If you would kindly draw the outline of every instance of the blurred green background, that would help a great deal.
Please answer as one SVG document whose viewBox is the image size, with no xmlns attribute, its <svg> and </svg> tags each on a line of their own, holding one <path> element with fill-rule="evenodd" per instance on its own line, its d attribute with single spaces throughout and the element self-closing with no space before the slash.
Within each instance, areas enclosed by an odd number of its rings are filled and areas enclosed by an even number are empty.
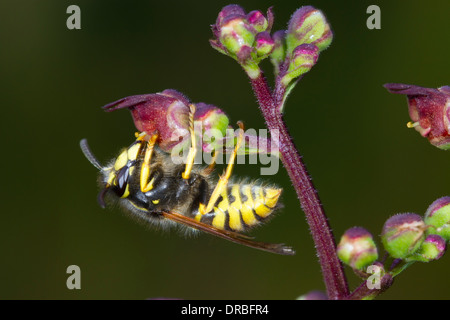
<svg viewBox="0 0 450 320">
<path fill-rule="evenodd" d="M 2 0 L 0 4 L 0 55 L 3 155 L 0 252 L 0 299 L 142 299 L 154 297 L 173 297 L 187 299 L 292 299 L 311 290 L 323 290 L 324 286 L 311 237 L 294 191 L 284 169 L 267 179 L 284 187 L 285 208 L 269 223 L 251 233 L 260 241 L 283 242 L 296 248 L 297 256 L 277 256 L 204 235 L 186 239 L 176 233 L 149 230 L 124 216 L 118 208 L 101 209 L 97 204 L 96 170 L 83 156 L 78 145 L 81 138 L 87 138 L 96 156 L 104 163 L 133 140 L 134 127 L 128 110 L 105 114 L 99 107 L 122 97 L 174 88 L 184 93 L 194 101 L 212 103 L 224 109 L 233 121 L 243 120 L 248 128 L 263 128 L 264 124 L 246 76 L 235 62 L 209 48 L 210 26 L 227 1 L 58 1 Z M 325 11 L 335 33 L 333 45 L 320 56 L 319 62 L 289 97 L 286 108 L 286 120 L 317 188 L 337 239 L 347 228 L 357 225 L 365 227 L 378 237 L 385 220 L 397 212 L 414 212 L 422 214 L 433 200 L 450 193 L 450 154 L 433 147 L 415 131 L 405 128 L 408 118 L 406 98 L 389 93 L 381 86 L 388 81 L 435 87 L 450 84 L 449 67 L 448 17 L 450 4 L 449 0 L 409 1 L 306 1 L 255 0 L 239 2 L 247 11 L 275 6 L 275 30 L 284 28 L 295 9 L 308 3 Z M 415 265 L 399 277 L 382 299 L 450 299 L 449 254 L 437 262 Z M 382 30 L 368 30 L 366 8 L 372 4 L 380 5 L 382 13 Z M 81 30 L 68 30 L 66 9 L 71 3 L 81 7 Z M 68 290 L 66 268 L 73 264 L 81 267 L 81 290 Z M 239 165 L 235 175 L 258 178 L 259 166 Z M 350 285 L 354 288 L 360 281 L 347 269 Z M 267 63 L 262 65 L 269 75 L 272 67 Z"/>
</svg>

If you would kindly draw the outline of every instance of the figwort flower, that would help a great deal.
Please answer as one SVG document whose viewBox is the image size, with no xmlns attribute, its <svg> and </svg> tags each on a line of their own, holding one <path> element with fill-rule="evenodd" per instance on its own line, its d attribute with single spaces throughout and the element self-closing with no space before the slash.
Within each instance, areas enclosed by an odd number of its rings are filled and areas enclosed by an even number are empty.
<svg viewBox="0 0 450 320">
<path fill-rule="evenodd" d="M 384 225 L 381 237 L 386 251 L 394 258 L 403 259 L 410 256 L 416 252 L 420 247 L 425 238 L 425 231 L 426 227 L 420 215 L 409 213 L 395 215 L 388 219 Z"/>
<path fill-rule="evenodd" d="M 427 233 L 440 235 L 442 237 L 447 241 L 450 241 L 450 197 L 446 196 L 438 199 L 432 203 L 426 211 L 424 221 L 428 227 Z"/>
<path fill-rule="evenodd" d="M 374 263 L 378 258 L 378 252 L 372 236 L 367 230 L 361 227 L 354 227 L 347 230 L 342 237 L 337 247 L 337 253 L 340 260 L 354 269 L 363 270 L 368 266 Z"/>
<path fill-rule="evenodd" d="M 427 137 L 432 145 L 442 149 L 450 149 L 450 86 L 444 86 L 437 89 L 429 88 L 425 88 L 413 85 L 390 83 L 384 86 L 391 93 L 407 95 L 409 108 L 409 114 L 412 121 L 408 123 L 408 127 L 416 129 L 423 137 Z"/>
<path fill-rule="evenodd" d="M 126 97 L 111 103 L 104 106 L 103 109 L 108 112 L 120 109 L 127 108 L 131 111 L 134 123 L 138 131 L 145 132 L 150 135 L 157 132 L 159 133 L 158 145 L 163 151 L 170 152 L 174 146 L 183 143 L 189 142 L 189 139 L 180 139 L 180 133 L 188 134 L 190 105 L 191 103 L 188 98 L 176 90 L 169 89 L 159 93 L 138 95 Z M 228 126 L 229 120 L 225 113 L 219 108 L 213 105 L 202 103 L 197 103 L 194 117 L 194 121 L 200 121 L 202 124 L 202 132 L 212 128 L 220 131 L 224 136 Z"/>
</svg>

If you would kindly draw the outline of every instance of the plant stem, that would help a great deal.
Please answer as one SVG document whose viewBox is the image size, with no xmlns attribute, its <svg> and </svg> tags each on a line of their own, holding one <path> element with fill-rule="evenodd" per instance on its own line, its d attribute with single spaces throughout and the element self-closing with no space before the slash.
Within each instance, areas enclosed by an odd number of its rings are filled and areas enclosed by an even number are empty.
<svg viewBox="0 0 450 320">
<path fill-rule="evenodd" d="M 265 119 L 266 124 L 273 137 L 277 132 L 280 138 L 278 146 L 283 164 L 286 169 L 295 189 L 302 208 L 305 213 L 308 224 L 314 241 L 322 271 L 329 299 L 344 299 L 348 297 L 349 292 L 347 282 L 342 265 L 336 254 L 336 247 L 333 235 L 329 225 L 318 195 L 299 153 L 297 150 L 288 130 L 278 106 L 273 97 L 262 71 L 257 78 L 250 78 L 253 90 L 258 100 L 260 109 Z M 275 97 L 278 103 L 282 103 L 282 99 Z"/>
</svg>

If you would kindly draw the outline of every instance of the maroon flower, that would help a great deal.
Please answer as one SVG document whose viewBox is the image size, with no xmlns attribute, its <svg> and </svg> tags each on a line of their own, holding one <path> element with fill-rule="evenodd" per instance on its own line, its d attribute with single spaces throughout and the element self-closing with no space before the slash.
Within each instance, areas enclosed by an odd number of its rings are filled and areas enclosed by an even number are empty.
<svg viewBox="0 0 450 320">
<path fill-rule="evenodd" d="M 102 108 L 108 112 L 125 108 L 130 110 L 137 130 L 151 135 L 157 132 L 159 133 L 158 145 L 163 151 L 170 152 L 174 146 L 185 140 L 180 135 L 188 135 L 190 105 L 191 103 L 187 97 L 175 90 L 171 89 L 167 89 L 160 93 L 138 95 L 126 97 L 106 105 Z M 228 118 L 224 112 L 219 108 L 213 105 L 202 103 L 197 103 L 194 121 L 201 121 L 204 131 L 212 127 L 224 132 L 228 125 Z"/>
<path fill-rule="evenodd" d="M 409 108 L 409 114 L 412 121 L 408 123 L 408 127 L 416 129 L 423 137 L 427 137 L 432 144 L 442 149 L 450 149 L 450 86 L 444 86 L 438 89 L 430 88 L 425 88 L 413 85 L 390 83 L 384 86 L 391 93 L 407 95 Z"/>
</svg>

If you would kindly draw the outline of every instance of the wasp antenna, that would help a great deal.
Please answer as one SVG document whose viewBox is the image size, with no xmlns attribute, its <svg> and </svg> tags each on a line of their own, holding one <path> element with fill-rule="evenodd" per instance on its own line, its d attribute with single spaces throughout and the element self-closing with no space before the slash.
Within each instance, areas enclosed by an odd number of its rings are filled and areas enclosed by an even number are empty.
<svg viewBox="0 0 450 320">
<path fill-rule="evenodd" d="M 85 156 L 93 166 L 100 170 L 104 170 L 104 168 L 99 162 L 93 154 L 88 145 L 87 140 L 88 139 L 82 139 L 80 142 L 80 146 L 82 151 Z"/>
</svg>

